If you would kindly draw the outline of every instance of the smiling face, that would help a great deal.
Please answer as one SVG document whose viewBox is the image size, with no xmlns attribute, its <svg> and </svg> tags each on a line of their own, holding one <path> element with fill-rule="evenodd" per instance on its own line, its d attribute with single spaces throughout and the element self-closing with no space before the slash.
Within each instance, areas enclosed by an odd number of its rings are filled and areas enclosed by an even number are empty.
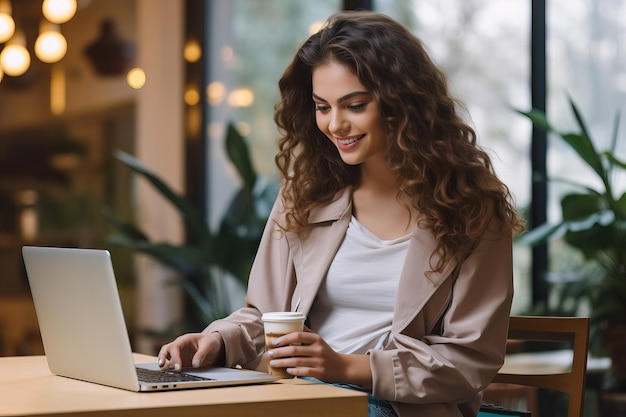
<svg viewBox="0 0 626 417">
<path fill-rule="evenodd" d="M 317 127 L 336 145 L 342 159 L 346 164 L 353 165 L 364 164 L 372 160 L 384 161 L 385 155 L 385 135 L 382 127 L 379 108 L 374 98 L 363 85 L 355 74 L 347 67 L 334 61 L 314 67 L 312 73 L 313 99 L 315 106 Z"/>
</svg>

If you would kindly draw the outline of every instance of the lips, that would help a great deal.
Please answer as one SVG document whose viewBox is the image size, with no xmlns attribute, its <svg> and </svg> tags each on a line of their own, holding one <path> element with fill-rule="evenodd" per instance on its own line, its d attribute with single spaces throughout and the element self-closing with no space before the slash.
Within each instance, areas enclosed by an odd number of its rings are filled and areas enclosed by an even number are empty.
<svg viewBox="0 0 626 417">
<path fill-rule="evenodd" d="M 345 146 L 347 146 L 357 142 L 362 139 L 365 135 L 366 134 L 364 134 L 350 138 L 347 138 L 337 139 L 338 144 Z"/>
</svg>

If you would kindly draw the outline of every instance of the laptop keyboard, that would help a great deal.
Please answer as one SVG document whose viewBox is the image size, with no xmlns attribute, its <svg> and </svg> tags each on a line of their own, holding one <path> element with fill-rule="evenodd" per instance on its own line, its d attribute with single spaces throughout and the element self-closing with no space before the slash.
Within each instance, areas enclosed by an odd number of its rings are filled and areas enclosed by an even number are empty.
<svg viewBox="0 0 626 417">
<path fill-rule="evenodd" d="M 137 374 L 140 381 L 152 383 L 172 383 L 176 382 L 199 381 L 213 380 L 212 378 L 208 378 L 170 371 L 153 370 L 142 368 L 136 368 Z"/>
</svg>

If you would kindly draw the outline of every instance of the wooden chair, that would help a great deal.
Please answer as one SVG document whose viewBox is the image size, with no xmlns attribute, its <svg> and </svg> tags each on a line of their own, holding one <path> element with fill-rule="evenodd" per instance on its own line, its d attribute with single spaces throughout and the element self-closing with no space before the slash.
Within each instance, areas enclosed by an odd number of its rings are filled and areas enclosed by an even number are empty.
<svg viewBox="0 0 626 417">
<path fill-rule="evenodd" d="M 570 342 L 573 350 L 573 354 L 571 368 L 567 371 L 556 373 L 545 372 L 533 374 L 519 373 L 498 373 L 493 381 L 498 384 L 514 384 L 520 386 L 548 389 L 562 392 L 568 394 L 568 417 L 582 417 L 584 396 L 589 335 L 589 319 L 578 317 L 547 317 L 541 316 L 529 317 L 512 316 L 510 320 L 509 329 L 509 340 L 552 342 Z"/>
</svg>

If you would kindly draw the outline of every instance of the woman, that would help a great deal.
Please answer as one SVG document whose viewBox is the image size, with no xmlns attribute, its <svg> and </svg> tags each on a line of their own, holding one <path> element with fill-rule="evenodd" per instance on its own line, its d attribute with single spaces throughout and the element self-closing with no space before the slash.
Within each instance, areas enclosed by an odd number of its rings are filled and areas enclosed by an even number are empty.
<svg viewBox="0 0 626 417">
<path fill-rule="evenodd" d="M 281 131 L 276 162 L 284 183 L 265 230 L 250 277 L 245 307 L 210 325 L 201 333 L 183 335 L 161 349 L 158 358 L 161 366 L 210 365 L 256 367 L 265 354 L 273 366 L 285 368 L 292 375 L 369 391 L 371 416 L 475 416 L 480 402 L 480 394 L 502 365 L 512 297 L 512 235 L 522 228 L 506 186 L 496 178 L 488 155 L 477 146 L 475 132 L 457 114 L 458 103 L 450 96 L 444 75 L 429 58 L 421 43 L 398 23 L 381 14 L 361 11 L 331 15 L 326 25 L 303 44 L 279 82 L 281 101 L 276 105 L 275 120 Z M 274 348 L 264 353 L 263 312 L 297 310 L 308 315 L 308 331 L 292 333 L 278 340 Z"/>
</svg>

